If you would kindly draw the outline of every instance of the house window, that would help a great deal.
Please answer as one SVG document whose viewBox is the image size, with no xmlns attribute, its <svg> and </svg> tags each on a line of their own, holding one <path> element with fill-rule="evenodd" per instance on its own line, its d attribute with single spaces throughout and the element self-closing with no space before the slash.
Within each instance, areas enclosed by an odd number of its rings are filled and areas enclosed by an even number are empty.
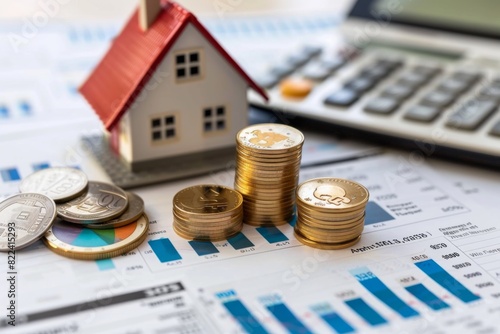
<svg viewBox="0 0 500 334">
<path fill-rule="evenodd" d="M 175 71 L 177 80 L 196 79 L 201 77 L 201 54 L 200 50 L 193 50 L 189 51 L 185 51 L 175 54 Z"/>
<path fill-rule="evenodd" d="M 222 131 L 226 129 L 228 125 L 227 122 L 227 114 L 225 106 L 218 106 L 216 107 L 208 107 L 204 109 L 202 113 L 203 117 L 203 128 L 205 133 L 215 132 L 218 131 Z"/>
<path fill-rule="evenodd" d="M 160 142 L 173 139 L 176 137 L 176 116 L 171 114 L 166 114 L 168 115 L 156 116 L 152 117 L 150 125 L 151 131 L 151 138 L 152 142 Z"/>
</svg>

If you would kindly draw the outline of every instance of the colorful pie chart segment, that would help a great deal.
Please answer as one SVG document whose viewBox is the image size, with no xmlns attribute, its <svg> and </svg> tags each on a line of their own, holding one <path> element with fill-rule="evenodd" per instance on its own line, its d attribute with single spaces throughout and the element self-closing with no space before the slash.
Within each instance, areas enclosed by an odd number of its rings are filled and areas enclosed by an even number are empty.
<svg viewBox="0 0 500 334">
<path fill-rule="evenodd" d="M 129 237 L 136 229 L 137 223 L 133 223 L 119 228 L 100 230 L 95 230 L 76 225 L 58 221 L 52 228 L 53 234 L 60 240 L 70 245 L 81 247 L 99 247 L 108 246 L 121 241 Z"/>
</svg>

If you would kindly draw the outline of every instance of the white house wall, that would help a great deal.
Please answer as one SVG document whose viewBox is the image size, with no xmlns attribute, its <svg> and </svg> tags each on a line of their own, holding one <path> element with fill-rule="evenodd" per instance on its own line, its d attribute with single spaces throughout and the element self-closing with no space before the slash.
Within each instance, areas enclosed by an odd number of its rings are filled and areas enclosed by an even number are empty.
<svg viewBox="0 0 500 334">
<path fill-rule="evenodd" d="M 247 124 L 247 83 L 198 31 L 194 26 L 188 24 L 157 69 L 133 105 L 128 111 L 132 146 L 125 145 L 123 155 L 127 160 L 136 162 L 165 157 L 191 153 L 234 145 L 236 133 Z M 204 79 L 180 83 L 176 83 L 174 56 L 176 52 L 185 49 L 192 49 L 200 47 L 204 51 L 202 68 Z M 177 139 L 170 143 L 160 144 L 152 144 L 151 136 L 151 115 L 166 113 L 171 111 L 177 115 Z M 217 131 L 207 136 L 203 130 L 204 123 L 202 113 L 204 107 L 213 107 L 224 104 L 227 113 L 226 130 L 218 135 Z"/>
</svg>

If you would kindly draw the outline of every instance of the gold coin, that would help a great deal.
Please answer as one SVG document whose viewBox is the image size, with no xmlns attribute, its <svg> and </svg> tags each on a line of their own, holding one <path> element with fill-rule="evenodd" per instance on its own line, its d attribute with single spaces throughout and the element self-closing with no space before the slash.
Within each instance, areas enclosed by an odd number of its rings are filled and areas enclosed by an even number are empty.
<svg viewBox="0 0 500 334">
<path fill-rule="evenodd" d="M 314 224 L 308 221 L 306 221 L 302 218 L 301 217 L 297 217 L 297 221 L 300 225 L 306 227 L 304 228 L 308 228 L 319 231 L 330 231 L 340 233 L 346 232 L 348 233 L 354 229 L 358 228 L 364 228 L 364 220 L 360 220 L 358 223 L 350 225 L 322 225 Z"/>
<path fill-rule="evenodd" d="M 301 231 L 305 236 L 309 236 L 311 234 L 318 235 L 316 236 L 334 235 L 339 237 L 352 235 L 353 234 L 361 234 L 364 228 L 363 222 L 359 224 L 349 227 L 338 229 L 323 228 L 309 225 L 310 224 L 305 224 L 302 220 L 298 219 L 296 225 Z"/>
<path fill-rule="evenodd" d="M 244 223 L 251 226 L 266 227 L 274 226 L 278 226 L 288 224 L 291 219 L 291 217 L 287 218 L 288 217 L 284 217 L 281 219 L 271 219 L 267 218 L 249 219 L 244 219 Z"/>
<path fill-rule="evenodd" d="M 176 233 L 177 234 L 182 237 L 189 240 L 210 241 L 217 242 L 215 241 L 220 241 L 228 239 L 233 236 L 240 232 L 242 228 L 242 226 L 233 230 L 228 231 L 224 231 L 223 233 L 214 234 L 194 233 L 186 233 L 176 225 L 173 225 L 173 228 Z"/>
<path fill-rule="evenodd" d="M 253 193 L 257 195 L 264 194 L 278 194 L 280 193 L 289 195 L 290 191 L 294 197 L 295 194 L 296 182 L 290 182 L 283 185 L 279 187 L 274 186 L 269 188 L 262 186 L 255 186 L 256 184 L 246 180 L 240 179 L 235 179 L 235 188 L 239 188 L 238 191 L 243 192 L 243 194 Z"/>
<path fill-rule="evenodd" d="M 306 181 L 297 187 L 297 200 L 310 208 L 323 210 L 330 209 L 340 212 L 350 211 L 366 205 L 369 197 L 369 193 L 367 189 L 359 183 L 345 179 L 335 178 L 317 178 Z"/>
<path fill-rule="evenodd" d="M 238 144 L 250 151 L 266 151 L 280 153 L 285 153 L 296 150 L 298 146 L 302 146 L 304 139 L 303 134 L 298 130 L 292 127 L 286 125 L 280 124 L 264 123 L 266 124 L 258 124 L 247 127 L 238 132 L 236 136 Z"/>
<path fill-rule="evenodd" d="M 238 215 L 222 220 L 213 220 L 205 219 L 207 220 L 196 219 L 198 220 L 190 219 L 186 219 L 185 217 L 177 215 L 178 214 L 174 213 L 174 219 L 176 219 L 186 224 L 194 226 L 205 226 L 203 225 L 218 226 L 223 227 L 234 222 L 241 221 L 241 220 L 243 216 L 243 211 L 241 211 Z"/>
<path fill-rule="evenodd" d="M 334 234 L 327 234 L 323 235 L 315 234 L 307 234 L 302 230 L 299 228 L 297 228 L 297 232 L 298 231 L 305 237 L 309 240 L 313 241 L 314 242 L 330 244 L 333 243 L 335 244 L 342 243 L 352 240 L 360 236 L 362 234 L 360 233 L 351 233 L 350 235 L 338 236 Z"/>
<path fill-rule="evenodd" d="M 270 151 L 258 150 L 249 150 L 248 148 L 244 148 L 237 144 L 236 150 L 237 156 L 238 156 L 246 161 L 255 161 L 260 160 L 263 162 L 273 161 L 274 162 L 278 162 L 281 160 L 287 160 L 296 158 L 302 156 L 302 144 L 296 147 L 285 152 Z"/>
<path fill-rule="evenodd" d="M 327 243 L 340 243 L 348 241 L 353 239 L 361 235 L 363 231 L 359 232 L 353 232 L 349 234 L 338 235 L 334 233 L 323 234 L 317 233 L 309 233 L 305 230 L 300 227 L 295 227 L 302 235 L 308 239 L 316 242 Z"/>
<path fill-rule="evenodd" d="M 300 171 L 299 164 L 295 167 L 289 166 L 290 167 L 272 169 L 271 167 L 267 169 L 254 166 L 250 168 L 245 168 L 238 165 L 235 170 L 236 174 L 236 177 L 242 177 L 251 180 L 255 178 L 259 178 L 267 180 L 272 180 L 275 178 L 285 179 L 296 178 L 298 179 L 298 175 Z"/>
<path fill-rule="evenodd" d="M 252 157 L 273 158 L 284 158 L 301 152 L 303 145 L 303 143 L 295 145 L 285 149 L 281 150 L 276 148 L 274 149 L 264 149 L 258 148 L 254 145 L 248 146 L 250 145 L 241 144 L 237 138 L 236 143 L 236 148 L 237 152 L 241 152 L 248 155 Z M 250 138 L 252 138 L 252 134 Z"/>
<path fill-rule="evenodd" d="M 236 167 L 249 168 L 258 166 L 259 168 L 266 169 L 271 169 L 271 170 L 288 168 L 292 166 L 295 167 L 300 166 L 300 161 L 301 161 L 300 157 L 298 158 L 289 159 L 285 161 L 280 162 L 276 161 L 247 161 L 243 160 L 238 156 L 236 160 Z"/>
<path fill-rule="evenodd" d="M 178 219 L 174 217 L 174 224 L 176 224 L 180 226 L 184 229 L 188 231 L 202 231 L 221 232 L 230 229 L 234 228 L 242 224 L 242 220 L 243 216 L 240 219 L 229 222 L 227 224 L 220 226 L 222 225 L 217 225 L 209 223 L 208 224 L 200 225 L 194 225 Z"/>
<path fill-rule="evenodd" d="M 326 221 L 333 221 L 331 222 L 340 221 L 345 221 L 354 219 L 359 218 L 365 214 L 365 207 L 359 210 L 347 212 L 346 213 L 333 211 L 329 210 L 326 214 L 325 212 L 312 209 L 303 206 L 303 204 L 297 201 L 297 212 L 301 214 L 310 218 L 315 219 Z"/>
<path fill-rule="evenodd" d="M 352 219 L 346 220 L 336 221 L 332 221 L 328 220 L 328 221 L 310 217 L 306 215 L 304 215 L 299 212 L 297 216 L 307 223 L 313 226 L 329 226 L 334 227 L 349 226 L 356 225 L 364 221 L 365 215 L 362 215 L 358 217 Z"/>
<path fill-rule="evenodd" d="M 222 214 L 236 210 L 242 205 L 243 199 L 240 193 L 232 189 L 223 186 L 215 185 L 198 185 L 196 186 L 186 188 L 178 192 L 173 199 L 173 205 L 177 210 L 190 216 L 202 216 L 206 217 L 213 216 L 217 217 Z"/>
<path fill-rule="evenodd" d="M 260 157 L 252 157 L 238 151 L 236 156 L 236 160 L 239 165 L 249 166 L 256 165 L 262 165 L 266 166 L 273 165 L 281 166 L 301 161 L 302 156 L 300 152 L 296 153 L 287 157 L 278 157 L 274 156 L 264 157 L 258 156 Z"/>
<path fill-rule="evenodd" d="M 308 239 L 295 229 L 294 230 L 294 234 L 297 240 L 301 242 L 303 244 L 310 247 L 326 250 L 335 250 L 347 248 L 354 245 L 355 244 L 361 239 L 361 235 L 351 240 L 341 243 L 321 243 L 313 241 L 309 239 Z"/>
</svg>

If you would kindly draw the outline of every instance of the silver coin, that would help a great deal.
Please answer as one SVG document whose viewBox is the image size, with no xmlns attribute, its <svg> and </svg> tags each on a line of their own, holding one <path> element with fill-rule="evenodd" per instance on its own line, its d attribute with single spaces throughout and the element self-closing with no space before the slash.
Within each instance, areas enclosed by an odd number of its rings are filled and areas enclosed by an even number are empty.
<svg viewBox="0 0 500 334">
<path fill-rule="evenodd" d="M 127 210 L 120 216 L 112 220 L 101 223 L 94 223 L 88 224 L 84 227 L 95 229 L 106 229 L 115 228 L 127 225 L 132 223 L 136 221 L 143 215 L 144 209 L 144 202 L 141 197 L 134 193 L 127 192 L 127 196 L 129 202 Z"/>
<path fill-rule="evenodd" d="M 68 202 L 57 205 L 57 213 L 60 218 L 66 221 L 79 224 L 87 224 L 104 222 L 117 217 L 124 213 L 128 205 L 128 201 L 126 193 L 120 188 L 114 185 L 100 182 L 89 181 L 87 191 L 78 197 Z"/>
<path fill-rule="evenodd" d="M 18 250 L 30 245 L 41 238 L 48 229 L 50 228 L 56 217 L 56 204 L 52 199 L 44 195 L 35 193 L 21 193 L 8 198 L 0 202 L 0 251 Z"/>
<path fill-rule="evenodd" d="M 43 194 L 58 202 L 62 202 L 67 201 L 80 195 L 86 189 L 88 182 L 87 176 L 81 171 L 75 168 L 63 167 L 53 167 L 51 168 L 43 169 L 34 173 L 23 179 L 19 187 L 21 192 L 24 193 L 30 192 Z"/>
</svg>

